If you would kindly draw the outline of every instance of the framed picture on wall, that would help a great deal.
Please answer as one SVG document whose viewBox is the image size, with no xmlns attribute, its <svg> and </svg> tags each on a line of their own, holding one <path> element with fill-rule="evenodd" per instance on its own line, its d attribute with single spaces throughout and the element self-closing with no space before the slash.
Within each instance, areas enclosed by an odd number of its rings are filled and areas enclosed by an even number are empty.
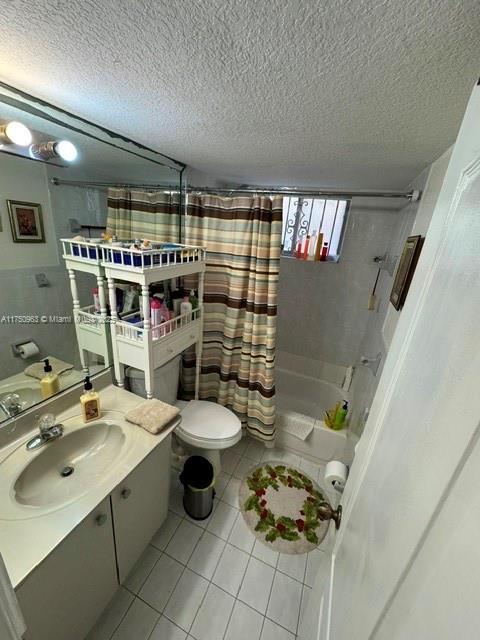
<svg viewBox="0 0 480 640">
<path fill-rule="evenodd" d="M 45 242 L 45 238 L 41 205 L 36 203 L 7 200 L 12 236 L 14 242 L 23 243 L 35 242 L 36 243 Z"/>
<path fill-rule="evenodd" d="M 410 286 L 423 244 L 424 239 L 419 235 L 408 237 L 405 243 L 402 254 L 400 258 L 398 266 L 390 296 L 390 301 L 396 310 L 400 310 L 403 306 Z"/>
</svg>

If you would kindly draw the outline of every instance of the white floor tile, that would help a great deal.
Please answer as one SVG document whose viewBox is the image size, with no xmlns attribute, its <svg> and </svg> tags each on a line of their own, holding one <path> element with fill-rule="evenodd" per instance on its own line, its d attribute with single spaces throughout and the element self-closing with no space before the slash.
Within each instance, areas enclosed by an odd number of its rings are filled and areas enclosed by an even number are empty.
<svg viewBox="0 0 480 640">
<path fill-rule="evenodd" d="M 231 475 L 233 472 L 240 459 L 240 456 L 229 449 L 226 450 L 221 453 L 221 463 L 222 471 Z"/>
<path fill-rule="evenodd" d="M 211 580 L 226 543 L 221 539 L 207 531 L 206 530 L 198 543 L 187 565 L 190 569 L 200 574 L 207 579 Z"/>
<path fill-rule="evenodd" d="M 147 640 L 149 637 L 159 617 L 157 612 L 139 599 L 135 599 L 111 640 Z"/>
<path fill-rule="evenodd" d="M 307 554 L 297 554 L 297 555 L 281 553 L 278 560 L 277 569 L 278 570 L 303 583 L 304 581 L 307 558 Z"/>
<path fill-rule="evenodd" d="M 222 496 L 222 501 L 238 509 L 239 507 L 239 490 L 241 482 L 238 478 L 231 477 L 226 487 Z"/>
<path fill-rule="evenodd" d="M 311 588 L 304 585 L 303 588 L 302 593 L 302 597 L 300 611 L 300 618 L 298 619 L 302 620 L 312 592 Z"/>
<path fill-rule="evenodd" d="M 175 625 L 169 620 L 163 616 L 162 616 L 156 625 L 149 640 L 185 640 L 187 636 L 186 632 Z"/>
<path fill-rule="evenodd" d="M 127 612 L 133 601 L 134 597 L 131 593 L 122 587 L 120 587 L 98 619 L 85 640 L 109 640 Z"/>
<path fill-rule="evenodd" d="M 161 527 L 152 538 L 151 544 L 158 549 L 163 551 L 181 522 L 181 517 L 172 511 L 169 511 L 166 519 Z"/>
<path fill-rule="evenodd" d="M 251 440 L 248 436 L 244 436 L 239 442 L 229 449 L 229 450 L 238 455 L 243 455 Z"/>
<path fill-rule="evenodd" d="M 265 446 L 261 443 L 255 440 L 251 440 L 244 452 L 242 455 L 255 461 L 260 461 L 264 454 L 265 450 Z"/>
<path fill-rule="evenodd" d="M 264 544 L 256 539 L 252 553 L 255 557 L 275 568 L 277 564 L 279 556 L 279 552 L 274 551 L 272 548 L 268 547 Z"/>
<path fill-rule="evenodd" d="M 249 473 L 254 468 L 259 465 L 259 463 L 248 458 L 242 457 L 236 466 L 234 471 L 233 476 L 241 480 L 243 480 Z"/>
<path fill-rule="evenodd" d="M 272 448 L 265 448 L 264 452 L 262 456 L 262 461 L 266 462 L 269 461 L 276 461 L 281 462 L 283 458 L 284 451 L 276 447 Z"/>
<path fill-rule="evenodd" d="M 170 491 L 169 500 L 169 509 L 174 512 L 178 515 L 182 517 L 186 514 L 183 505 L 183 487 L 181 488 L 177 488 Z"/>
<path fill-rule="evenodd" d="M 246 524 L 241 512 L 239 512 L 236 519 L 228 539 L 229 543 L 249 554 L 251 553 L 256 539 L 252 532 Z"/>
<path fill-rule="evenodd" d="M 148 545 L 137 562 L 132 569 L 124 582 L 124 586 L 133 593 L 138 594 L 138 592 L 161 555 L 160 551 L 152 546 Z"/>
<path fill-rule="evenodd" d="M 266 614 L 269 618 L 293 633 L 296 633 L 300 609 L 302 590 L 302 585 L 295 580 L 277 571 L 275 577 Z"/>
<path fill-rule="evenodd" d="M 321 563 L 325 556 L 323 552 L 317 549 L 315 549 L 307 554 L 307 564 L 306 569 L 305 582 L 308 586 L 313 587 L 314 581 L 319 569 Z"/>
<path fill-rule="evenodd" d="M 318 464 L 306 459 L 302 458 L 300 462 L 300 466 L 301 470 L 305 472 L 310 478 L 317 482 L 318 480 L 320 471 L 322 467 Z"/>
<path fill-rule="evenodd" d="M 282 460 L 285 464 L 293 466 L 297 468 L 299 468 L 301 459 L 298 455 L 285 451 L 283 451 Z"/>
<path fill-rule="evenodd" d="M 222 497 L 226 487 L 231 477 L 231 475 L 222 471 L 215 479 L 215 487 L 216 497 L 220 499 Z"/>
<path fill-rule="evenodd" d="M 213 584 L 210 584 L 205 597 L 198 612 L 191 628 L 190 633 L 198 640 L 222 640 L 224 636 L 235 601 L 234 598 L 223 591 Z"/>
<path fill-rule="evenodd" d="M 166 553 L 185 565 L 188 561 L 196 545 L 202 534 L 203 530 L 199 527 L 186 520 L 183 520 L 170 541 L 165 550 Z"/>
<path fill-rule="evenodd" d="M 262 631 L 261 640 L 295 640 L 295 635 L 284 629 L 268 619 L 265 619 L 264 627 Z"/>
<path fill-rule="evenodd" d="M 186 631 L 190 631 L 189 630 L 203 599 L 209 583 L 203 578 L 194 573 L 187 568 L 182 575 L 164 611 L 164 615 L 177 625 Z"/>
<path fill-rule="evenodd" d="M 207 527 L 207 530 L 221 538 L 227 540 L 232 528 L 238 513 L 238 510 L 220 501 Z"/>
<path fill-rule="evenodd" d="M 262 615 L 237 599 L 234 607 L 232 615 L 230 619 L 225 637 L 225 640 L 259 640 L 264 619 Z"/>
<path fill-rule="evenodd" d="M 228 544 L 227 544 L 223 552 L 212 579 L 213 583 L 220 587 L 232 595 L 237 596 L 238 591 L 242 582 L 249 559 L 248 554 Z"/>
<path fill-rule="evenodd" d="M 273 568 L 255 558 L 251 557 L 247 569 L 239 594 L 238 598 L 261 613 L 265 614 L 271 587 L 275 572 Z"/>
<path fill-rule="evenodd" d="M 184 566 L 164 553 L 156 564 L 140 591 L 139 596 L 147 603 L 158 611 L 162 612 L 180 577 L 183 571 Z"/>
</svg>

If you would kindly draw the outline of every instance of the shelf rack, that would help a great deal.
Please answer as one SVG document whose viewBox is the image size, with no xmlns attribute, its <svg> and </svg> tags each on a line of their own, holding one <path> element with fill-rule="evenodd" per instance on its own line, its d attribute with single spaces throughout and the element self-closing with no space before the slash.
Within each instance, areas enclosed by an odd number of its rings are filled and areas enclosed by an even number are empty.
<svg viewBox="0 0 480 640">
<path fill-rule="evenodd" d="M 107 280 L 111 312 L 111 336 L 115 377 L 120 388 L 124 386 L 125 366 L 131 366 L 144 371 L 146 394 L 149 399 L 153 397 L 154 371 L 190 346 L 195 345 L 196 357 L 195 397 L 198 398 L 200 367 L 202 347 L 203 298 L 206 250 L 200 247 L 167 243 L 151 243 L 151 250 L 131 249 L 131 242 L 123 243 L 103 243 L 99 248 L 102 253 L 101 264 Z M 188 314 L 177 316 L 166 322 L 152 327 L 150 320 L 150 308 L 149 285 L 196 273 L 199 273 L 198 299 L 199 307 Z M 138 312 L 119 317 L 116 310 L 115 280 L 140 285 L 143 321 Z"/>
<path fill-rule="evenodd" d="M 104 254 L 98 243 L 89 241 L 77 241 L 70 239 L 61 239 L 63 250 L 63 257 L 68 271 L 73 302 L 73 310 L 76 333 L 81 363 L 84 373 L 89 374 L 89 352 L 103 357 L 106 368 L 113 364 L 109 319 L 107 312 L 105 271 L 101 263 Z M 77 272 L 89 273 L 95 276 L 99 295 L 100 310 L 96 313 L 93 305 L 81 306 L 79 298 L 77 278 Z"/>
</svg>

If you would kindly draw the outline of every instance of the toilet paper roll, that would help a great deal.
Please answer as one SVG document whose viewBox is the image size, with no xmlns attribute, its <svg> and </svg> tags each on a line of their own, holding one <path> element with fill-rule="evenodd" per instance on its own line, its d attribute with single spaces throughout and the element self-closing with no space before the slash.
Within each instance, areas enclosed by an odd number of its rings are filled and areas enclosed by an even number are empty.
<svg viewBox="0 0 480 640">
<path fill-rule="evenodd" d="M 348 469 L 346 465 L 339 461 L 334 460 L 327 463 L 325 470 L 324 481 L 329 485 L 336 486 L 337 484 L 344 485 L 346 481 L 348 473 Z"/>
<path fill-rule="evenodd" d="M 27 359 L 37 355 L 40 353 L 38 346 L 32 342 L 27 342 L 18 347 L 19 353 L 22 359 Z"/>
</svg>

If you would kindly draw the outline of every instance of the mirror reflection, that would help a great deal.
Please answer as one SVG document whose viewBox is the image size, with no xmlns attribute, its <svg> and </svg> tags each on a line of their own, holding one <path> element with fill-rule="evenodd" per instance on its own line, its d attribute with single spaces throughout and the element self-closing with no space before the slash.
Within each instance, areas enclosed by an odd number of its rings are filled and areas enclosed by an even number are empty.
<svg viewBox="0 0 480 640">
<path fill-rule="evenodd" d="M 5 92 L 0 99 L 0 422 L 7 419 L 98 372 L 111 364 L 110 342 L 107 338 L 110 311 L 98 256 L 99 244 L 106 230 L 109 213 L 109 194 L 115 194 L 117 210 L 119 188 L 127 198 L 133 189 L 155 200 L 155 194 L 164 202 L 169 199 L 178 210 L 180 166 L 158 154 L 46 105 L 39 105 Z M 120 285 L 119 298 L 123 306 L 128 305 L 128 290 Z"/>
</svg>

